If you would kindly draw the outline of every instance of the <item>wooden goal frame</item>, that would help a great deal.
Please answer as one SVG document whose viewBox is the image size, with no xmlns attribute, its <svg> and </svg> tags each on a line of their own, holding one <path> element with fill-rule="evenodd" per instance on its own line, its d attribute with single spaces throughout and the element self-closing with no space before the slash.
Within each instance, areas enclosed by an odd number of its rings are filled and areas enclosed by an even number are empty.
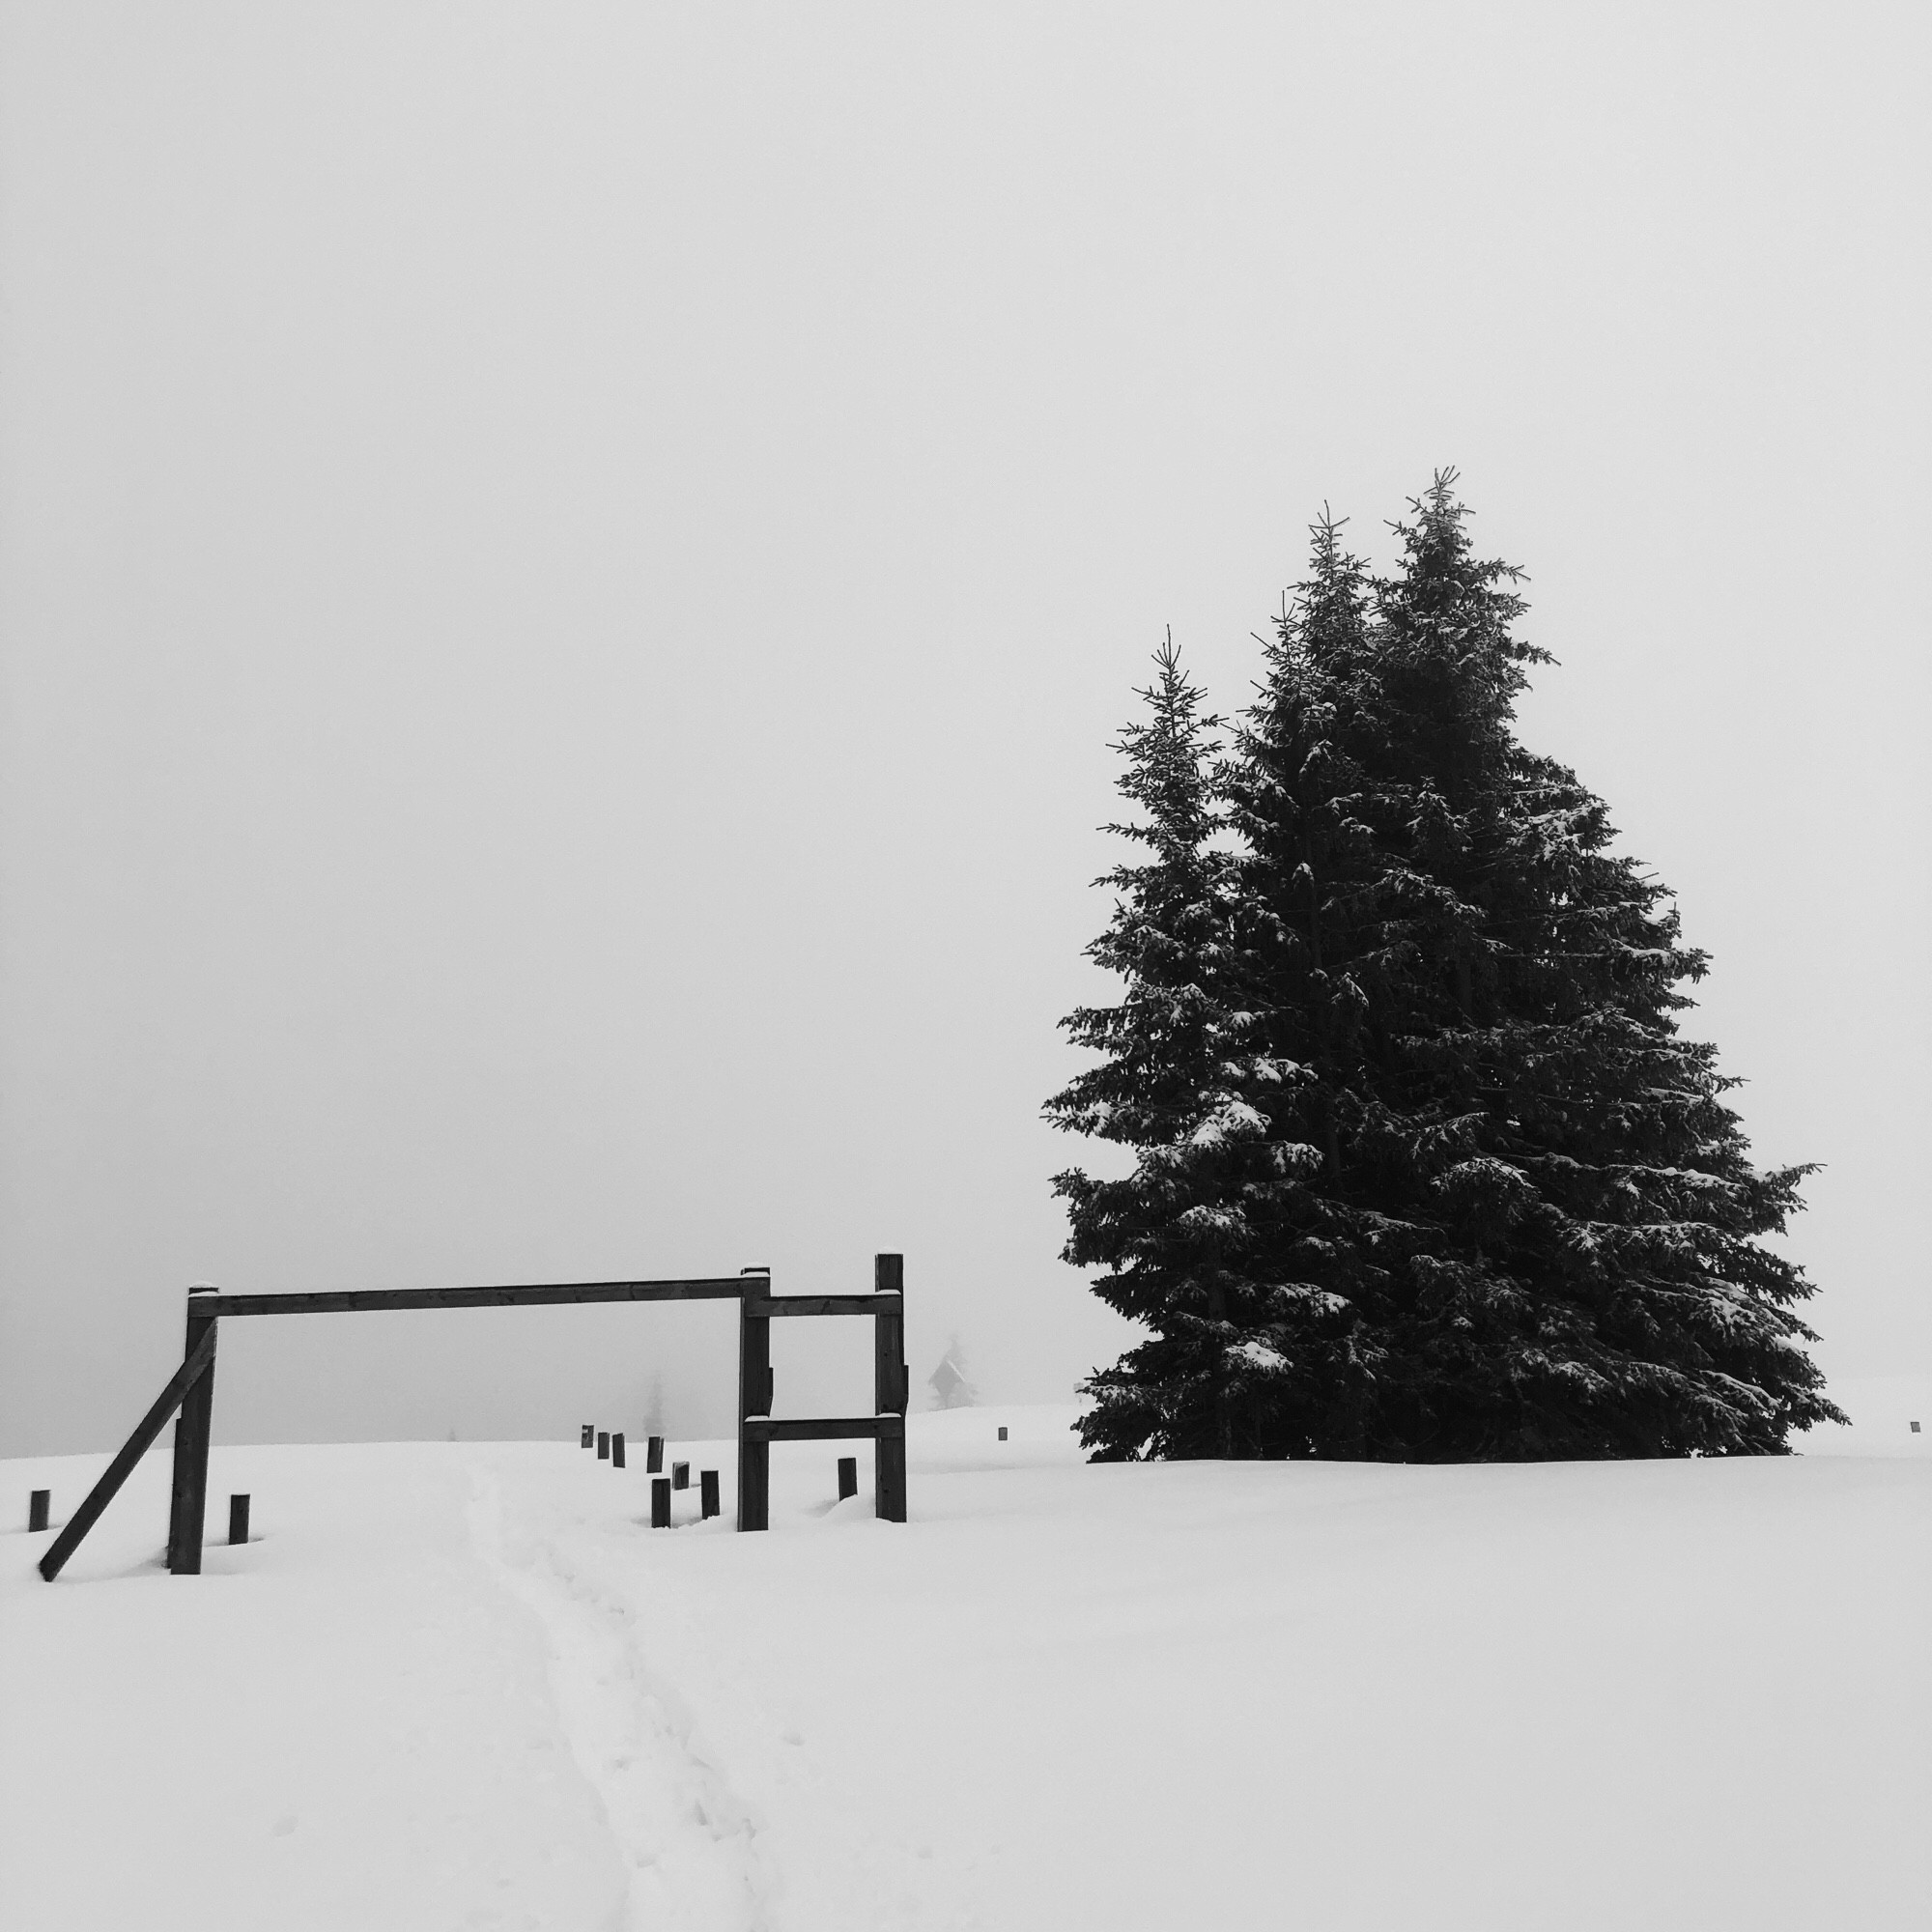
<svg viewBox="0 0 1932 1932">
<path fill-rule="evenodd" d="M 768 1267 L 749 1268 L 730 1276 L 651 1281 L 229 1294 L 203 1283 L 188 1290 L 183 1365 L 37 1566 L 51 1582 L 176 1409 L 167 1565 L 173 1575 L 198 1575 L 202 1566 L 216 1342 L 220 1321 L 253 1316 L 602 1302 L 734 1299 L 739 1309 L 738 1478 L 736 1528 L 743 1532 L 769 1528 L 769 1446 L 776 1441 L 870 1438 L 875 1443 L 875 1509 L 883 1520 L 906 1521 L 905 1423 L 909 1387 L 904 1352 L 903 1256 L 876 1255 L 871 1294 L 776 1295 Z M 875 1413 L 862 1417 L 774 1418 L 770 1329 L 774 1318 L 867 1316 L 874 1322 Z"/>
</svg>

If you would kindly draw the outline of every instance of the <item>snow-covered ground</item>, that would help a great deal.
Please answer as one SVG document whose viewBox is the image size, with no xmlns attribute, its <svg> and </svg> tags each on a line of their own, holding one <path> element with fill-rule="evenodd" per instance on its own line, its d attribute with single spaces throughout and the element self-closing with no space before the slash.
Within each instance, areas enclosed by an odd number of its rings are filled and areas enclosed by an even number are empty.
<svg viewBox="0 0 1932 1932">
<path fill-rule="evenodd" d="M 229 1491 L 253 1493 L 256 1540 L 238 1549 L 212 1539 L 200 1580 L 164 1575 L 165 1439 L 53 1586 L 31 1568 L 49 1538 L 23 1531 L 28 1489 L 51 1486 L 59 1523 L 105 1457 L 0 1463 L 0 1921 L 22 1932 L 429 1932 L 467 1927 L 1125 1932 L 1203 1928 L 1897 1929 L 1932 1926 L 1932 1440 L 1895 1426 L 1905 1386 L 1861 1405 L 1829 1455 L 1776 1461 L 1419 1469 L 1340 1464 L 1085 1466 L 1066 1433 L 1072 1410 L 983 1407 L 912 1418 L 910 1524 L 873 1520 L 867 1449 L 859 1499 L 835 1505 L 834 1443 L 775 1449 L 773 1533 L 740 1538 L 682 1495 L 677 1528 L 651 1533 L 641 1454 L 621 1473 L 565 1442 L 216 1449 L 210 1516 L 218 1539 Z M 677 1444 L 695 1464 L 733 1472 L 727 1444 Z"/>
</svg>

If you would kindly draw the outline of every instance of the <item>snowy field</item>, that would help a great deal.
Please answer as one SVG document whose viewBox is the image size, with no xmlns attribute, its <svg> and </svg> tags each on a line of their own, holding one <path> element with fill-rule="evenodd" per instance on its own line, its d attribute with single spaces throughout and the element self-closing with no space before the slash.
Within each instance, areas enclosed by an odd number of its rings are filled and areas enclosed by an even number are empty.
<svg viewBox="0 0 1932 1932">
<path fill-rule="evenodd" d="M 22 1932 L 441 1932 L 441 1928 L 865 1932 L 879 1928 L 1170 1932 L 1198 1927 L 1452 1929 L 1932 1927 L 1932 1445 L 1892 1413 L 1920 1391 L 1901 1383 L 1851 1404 L 1858 1427 L 1792 1461 L 1422 1468 L 1335 1464 L 1084 1466 L 1062 1409 L 985 1407 L 911 1419 L 911 1523 L 874 1521 L 866 1447 L 858 1500 L 834 1504 L 834 1444 L 775 1448 L 773 1533 L 745 1538 L 696 1517 L 696 1478 L 673 1531 L 650 1533 L 641 1449 L 623 1473 L 564 1442 L 215 1449 L 209 1519 L 218 1537 L 230 1490 L 253 1493 L 255 1540 L 210 1547 L 202 1579 L 164 1575 L 165 1438 L 53 1586 L 31 1568 L 49 1538 L 23 1530 L 29 1487 L 51 1486 L 58 1526 L 105 1456 L 0 1463 L 0 1921 Z M 733 1472 L 727 1444 L 676 1444 L 695 1464 Z"/>
</svg>

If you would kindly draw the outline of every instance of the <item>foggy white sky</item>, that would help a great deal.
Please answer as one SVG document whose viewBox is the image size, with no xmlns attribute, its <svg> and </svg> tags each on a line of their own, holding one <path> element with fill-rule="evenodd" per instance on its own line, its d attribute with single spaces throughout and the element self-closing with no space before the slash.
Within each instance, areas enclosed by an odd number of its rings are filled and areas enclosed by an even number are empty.
<svg viewBox="0 0 1932 1932">
<path fill-rule="evenodd" d="M 1761 1159 L 1825 1161 L 1794 1236 L 1832 1372 L 1932 1363 L 1918 1198 L 1926 1166 L 1927 223 L 1921 8 L 1089 7 L 89 6 L 5 6 L 0 60 L 0 1454 L 110 1445 L 177 1360 L 185 1282 L 263 1289 L 775 1270 L 781 1289 L 866 1287 L 874 1249 L 905 1251 L 915 1390 L 956 1329 L 986 1395 L 1059 1398 L 1127 1337 L 1065 1266 L 1047 1176 L 1079 1152 L 1037 1119 L 1074 1063 L 1054 1022 L 1106 986 L 1079 955 L 1103 920 L 1113 737 L 1166 624 L 1230 709 L 1324 498 L 1368 551 L 1436 464 L 1460 465 L 1480 548 L 1529 569 L 1532 637 L 1558 656 L 1523 711 L 1525 737 L 1580 769 L 1717 958 L 1694 1030 L 1719 1041 Z M 568 1433 L 588 1416 L 638 1424 L 660 1374 L 673 1430 L 722 1425 L 732 1396 L 728 1313 L 630 1309 L 238 1322 L 222 1340 L 219 1436 Z M 865 1334 L 782 1338 L 780 1405 L 796 1412 L 868 1387 Z"/>
</svg>

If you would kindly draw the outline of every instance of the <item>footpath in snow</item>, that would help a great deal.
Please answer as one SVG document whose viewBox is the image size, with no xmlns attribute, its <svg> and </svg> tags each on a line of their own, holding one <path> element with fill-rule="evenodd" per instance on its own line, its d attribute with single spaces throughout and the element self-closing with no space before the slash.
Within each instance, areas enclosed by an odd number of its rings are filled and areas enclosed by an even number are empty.
<svg viewBox="0 0 1932 1932">
<path fill-rule="evenodd" d="M 161 1571 L 167 1456 L 160 1445 L 53 1586 L 32 1571 L 49 1537 L 24 1532 L 28 1489 L 52 1487 L 58 1526 L 105 1456 L 0 1463 L 0 1922 L 36 1932 L 414 1932 L 520 1926 L 553 1932 L 1157 1931 L 1255 1926 L 1377 1932 L 1925 1928 L 1932 1916 L 1932 1441 L 1850 1433 L 1794 1460 L 1423 1468 L 1333 1464 L 1084 1465 L 1063 1408 L 977 1408 L 911 1418 L 911 1522 L 875 1521 L 865 1448 L 859 1499 L 835 1504 L 835 1443 L 775 1449 L 772 1533 L 732 1534 L 730 1445 L 676 1444 L 675 1454 L 723 1472 L 727 1518 L 699 1524 L 696 1478 L 672 1531 L 648 1531 L 648 1479 L 561 1443 L 217 1448 L 210 1522 L 218 1532 L 230 1490 L 253 1493 L 256 1540 L 238 1549 L 212 1540 L 199 1580 Z"/>
</svg>

